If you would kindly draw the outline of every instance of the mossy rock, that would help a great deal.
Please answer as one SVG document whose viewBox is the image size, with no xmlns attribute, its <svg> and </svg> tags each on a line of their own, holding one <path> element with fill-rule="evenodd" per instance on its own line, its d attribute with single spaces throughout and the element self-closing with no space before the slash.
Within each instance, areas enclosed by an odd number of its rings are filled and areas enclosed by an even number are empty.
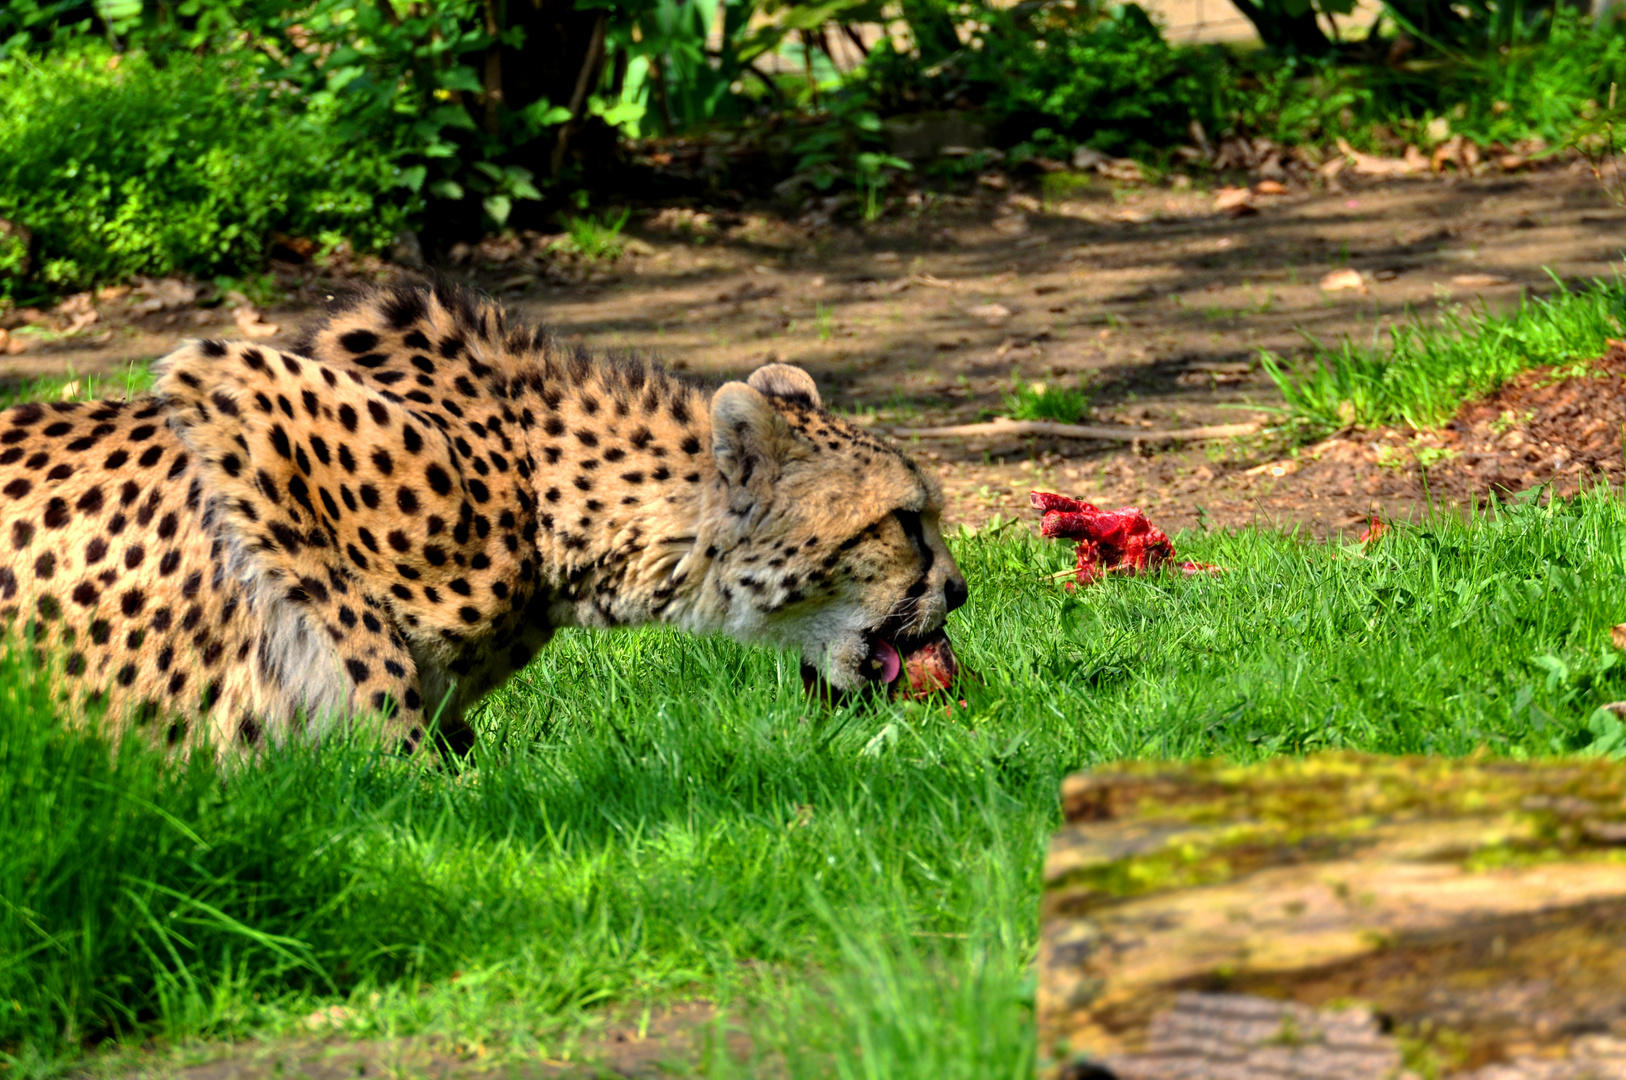
<svg viewBox="0 0 1626 1080">
<path fill-rule="evenodd" d="M 1067 824 L 1053 839 L 1046 865 L 1038 1006 L 1042 1071 L 1047 1080 L 1304 1077 L 1346 1080 L 1458 1076 L 1482 1080 L 1626 1080 L 1626 767 L 1603 762 L 1515 762 L 1327 755 L 1247 767 L 1131 765 L 1068 777 L 1062 789 Z"/>
</svg>

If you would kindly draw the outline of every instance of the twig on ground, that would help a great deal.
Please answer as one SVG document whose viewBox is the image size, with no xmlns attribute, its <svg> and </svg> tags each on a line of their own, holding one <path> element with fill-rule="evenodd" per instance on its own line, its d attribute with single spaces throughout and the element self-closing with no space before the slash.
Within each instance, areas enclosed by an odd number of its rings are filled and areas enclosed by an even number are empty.
<svg viewBox="0 0 1626 1080">
<path fill-rule="evenodd" d="M 1205 426 L 1172 430 L 1138 429 L 1126 427 L 1070 424 L 1051 421 L 1018 421 L 1005 418 L 997 418 L 988 422 L 927 428 L 894 428 L 891 433 L 900 438 L 981 438 L 1020 436 L 1032 436 L 1150 443 L 1215 440 L 1256 434 L 1262 427 L 1258 422 Z"/>
</svg>

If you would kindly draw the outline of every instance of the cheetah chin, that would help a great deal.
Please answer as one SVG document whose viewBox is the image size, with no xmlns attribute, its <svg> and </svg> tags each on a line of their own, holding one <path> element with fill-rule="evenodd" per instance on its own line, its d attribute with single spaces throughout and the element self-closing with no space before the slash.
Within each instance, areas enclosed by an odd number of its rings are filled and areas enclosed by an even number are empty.
<svg viewBox="0 0 1626 1080">
<path fill-rule="evenodd" d="M 907 677 L 922 649 L 953 664 L 944 624 L 968 590 L 942 535 L 938 485 L 896 446 L 825 410 L 811 376 L 777 363 L 710 391 L 637 357 L 596 357 L 509 318 L 495 302 L 441 282 L 361 290 L 338 300 L 296 346 L 195 341 L 160 362 L 153 393 L 125 401 L 29 403 L 0 412 L 0 628 L 53 662 L 68 716 L 93 716 L 181 751 L 247 752 L 365 720 L 407 750 L 434 736 L 455 752 L 470 746 L 469 707 L 530 661 L 560 627 L 616 628 L 652 623 L 800 651 L 814 681 L 835 696 Z"/>
</svg>

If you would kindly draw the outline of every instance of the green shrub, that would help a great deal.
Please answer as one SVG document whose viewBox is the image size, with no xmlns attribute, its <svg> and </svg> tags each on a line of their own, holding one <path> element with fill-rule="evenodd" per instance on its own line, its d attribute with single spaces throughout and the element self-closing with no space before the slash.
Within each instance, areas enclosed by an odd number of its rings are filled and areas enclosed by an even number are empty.
<svg viewBox="0 0 1626 1080">
<path fill-rule="evenodd" d="M 1613 82 L 1626 82 L 1626 34 L 1618 22 L 1588 19 L 1564 8 L 1503 48 L 1431 54 L 1401 65 L 1376 65 L 1333 56 L 1316 59 L 1214 46 L 1176 46 L 1165 39 L 1156 23 L 1136 4 L 1102 8 L 1057 2 L 1049 5 L 974 9 L 978 28 L 960 54 L 930 67 L 884 43 L 873 52 L 862 83 L 851 87 L 877 112 L 906 112 L 933 107 L 974 105 L 993 123 L 1000 144 L 1063 159 L 1081 143 L 1117 155 L 1149 156 L 1190 141 L 1189 126 L 1196 120 L 1214 137 L 1230 132 L 1271 138 L 1282 145 L 1324 144 L 1343 136 L 1358 146 L 1393 152 L 1392 136 L 1427 146 L 1430 121 L 1445 120 L 1449 129 L 1483 145 L 1538 137 L 1559 145 L 1574 134 L 1577 122 L 1597 109 Z"/>
<path fill-rule="evenodd" d="M 1618 23 L 1588 20 L 1567 9 L 1558 12 L 1539 39 L 1479 54 L 1461 53 L 1396 67 L 1315 62 L 1227 60 L 1227 68 L 1211 67 L 1209 74 L 1214 108 L 1210 131 L 1230 127 L 1289 143 L 1325 143 L 1340 135 L 1369 146 L 1378 128 L 1425 145 L 1429 120 L 1444 119 L 1451 130 L 1481 145 L 1538 137 L 1558 145 L 1574 135 L 1576 123 L 1608 96 L 1610 83 L 1626 81 L 1626 37 Z"/>
<path fill-rule="evenodd" d="M 26 226 L 34 234 L 34 279 L 52 290 L 65 290 L 140 273 L 211 275 L 260 265 L 272 231 L 335 242 L 346 238 L 359 250 L 377 249 L 405 224 L 415 204 L 394 163 L 391 148 L 342 139 L 318 111 L 300 109 L 265 85 L 252 57 L 167 54 L 161 66 L 140 51 L 117 55 L 100 46 L 36 58 L 18 54 L 0 62 L 0 97 L 8 105 L 0 117 L 0 217 Z M 0 289 L 17 290 L 13 274 Z"/>
<path fill-rule="evenodd" d="M 995 14 L 966 73 L 991 87 L 987 106 L 1006 123 L 1043 144 L 1061 141 L 1069 145 L 1085 141 L 1103 151 L 1125 154 L 1144 145 L 1164 146 L 1184 141 L 1191 117 L 1204 111 L 1206 88 L 1190 51 L 1172 47 L 1141 7 L 1127 3 L 1100 20 L 1066 20 L 1038 27 L 1024 27 L 1002 11 Z"/>
</svg>

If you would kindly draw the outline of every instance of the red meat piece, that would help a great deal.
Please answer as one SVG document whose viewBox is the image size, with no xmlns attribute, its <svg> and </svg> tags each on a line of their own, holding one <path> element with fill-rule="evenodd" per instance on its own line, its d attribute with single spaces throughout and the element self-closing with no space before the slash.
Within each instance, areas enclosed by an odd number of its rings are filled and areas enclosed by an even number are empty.
<svg viewBox="0 0 1626 1080">
<path fill-rule="evenodd" d="M 1077 584 L 1088 585 L 1110 573 L 1136 574 L 1166 568 L 1177 569 L 1186 574 L 1215 571 L 1216 567 L 1196 562 L 1177 562 L 1174 546 L 1165 533 L 1151 524 L 1139 508 L 1129 507 L 1114 511 L 1103 511 L 1092 505 L 1057 494 L 1035 491 L 1030 494 L 1031 505 L 1043 512 L 1041 535 L 1047 538 L 1075 540 L 1077 561 L 1074 577 Z"/>
</svg>

